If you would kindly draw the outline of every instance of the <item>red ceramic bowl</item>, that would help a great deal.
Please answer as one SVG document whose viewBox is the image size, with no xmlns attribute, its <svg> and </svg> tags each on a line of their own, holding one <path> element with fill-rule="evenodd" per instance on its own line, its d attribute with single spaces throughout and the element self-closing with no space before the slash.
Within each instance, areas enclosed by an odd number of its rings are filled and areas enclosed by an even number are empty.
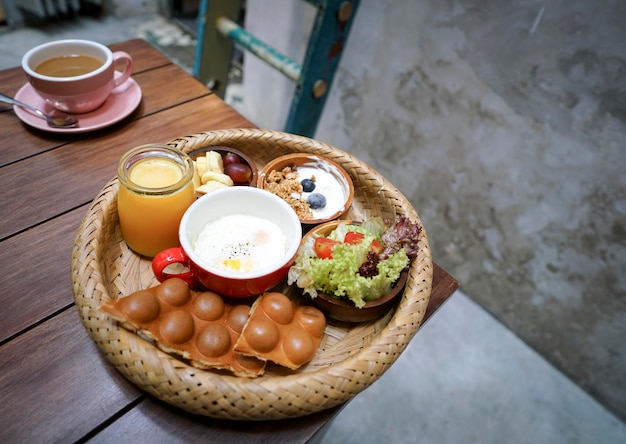
<svg viewBox="0 0 626 444">
<path fill-rule="evenodd" d="M 302 229 L 296 214 L 288 204 L 272 193 L 253 187 L 225 187 L 211 192 L 201 197 L 189 207 L 183 216 L 179 230 L 180 247 L 172 248 L 158 253 L 152 261 L 152 268 L 158 280 L 162 282 L 171 277 L 180 277 L 190 285 L 199 283 L 208 289 L 225 296 L 240 298 L 256 296 L 274 287 L 285 278 L 294 259 L 302 237 Z M 285 243 L 278 246 L 282 254 L 277 258 L 254 268 L 250 271 L 241 271 L 219 268 L 210 264 L 193 249 L 199 235 L 207 225 L 227 215 L 244 215 L 265 219 L 277 226 L 285 237 Z M 179 263 L 190 271 L 175 274 L 167 271 L 168 266 Z"/>
<path fill-rule="evenodd" d="M 319 292 L 316 298 L 309 298 L 312 304 L 321 310 L 327 317 L 338 321 L 354 323 L 374 320 L 389 312 L 402 294 L 408 278 L 408 271 L 406 270 L 401 273 L 399 278 L 389 292 L 376 300 L 367 302 L 362 308 L 357 308 L 352 301 L 348 299 L 338 298 Z M 349 224 L 359 224 L 359 222 L 343 220 L 334 220 L 315 227 L 305 235 L 303 242 L 310 236 L 326 236 L 336 228 L 338 224 L 343 222 Z"/>
</svg>

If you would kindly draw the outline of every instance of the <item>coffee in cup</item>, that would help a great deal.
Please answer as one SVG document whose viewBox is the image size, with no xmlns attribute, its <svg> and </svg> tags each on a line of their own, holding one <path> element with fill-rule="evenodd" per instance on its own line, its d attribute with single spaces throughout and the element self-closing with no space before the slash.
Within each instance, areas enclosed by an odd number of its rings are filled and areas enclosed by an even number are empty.
<svg viewBox="0 0 626 444">
<path fill-rule="evenodd" d="M 40 96 L 56 109 L 72 113 L 85 113 L 95 110 L 103 104 L 111 93 L 122 91 L 132 72 L 133 63 L 130 55 L 122 51 L 113 52 L 107 47 L 99 43 L 87 40 L 70 39 L 55 41 L 43 44 L 29 50 L 22 59 L 22 67 L 30 84 Z M 116 71 L 119 66 L 123 66 L 122 71 Z"/>
<path fill-rule="evenodd" d="M 103 61 L 95 57 L 79 54 L 67 55 L 54 57 L 47 60 L 38 65 L 35 69 L 36 72 L 42 75 L 56 77 L 71 77 L 83 75 L 96 70 L 104 64 Z"/>
</svg>

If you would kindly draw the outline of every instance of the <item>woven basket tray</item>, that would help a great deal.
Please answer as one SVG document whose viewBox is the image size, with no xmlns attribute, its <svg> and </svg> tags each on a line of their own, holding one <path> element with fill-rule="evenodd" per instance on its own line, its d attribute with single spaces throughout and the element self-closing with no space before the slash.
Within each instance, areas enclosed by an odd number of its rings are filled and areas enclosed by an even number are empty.
<svg viewBox="0 0 626 444">
<path fill-rule="evenodd" d="M 193 413 L 218 418 L 242 420 L 264 420 L 303 416 L 342 404 L 372 384 L 392 365 L 418 330 L 428 305 L 432 282 L 432 260 L 426 231 L 422 230 L 421 253 L 411 267 L 409 279 L 399 304 L 382 318 L 368 323 L 352 325 L 329 322 L 321 346 L 312 362 L 295 372 L 268 365 L 265 375 L 255 379 L 238 378 L 224 373 L 198 370 L 160 351 L 149 342 L 125 330 L 98 308 L 104 303 L 158 283 L 151 270 L 151 263 L 130 251 L 122 239 L 117 216 L 118 179 L 112 179 L 102 190 L 90 207 L 78 231 L 71 260 L 71 277 L 76 304 L 83 323 L 95 343 L 113 365 L 133 383 L 161 400 Z M 232 129 L 195 134 L 173 140 L 168 144 L 187 152 L 209 145 L 225 145 L 239 149 L 254 159 L 259 168 L 275 157 L 294 152 L 306 152 L 327 157 L 341 165 L 352 177 L 355 187 L 354 202 L 344 219 L 361 220 L 374 216 L 393 218 L 397 215 L 406 215 L 419 222 L 419 217 L 408 201 L 390 182 L 363 163 L 345 152 L 311 139 L 279 132 L 251 129 Z M 297 291 L 284 283 L 282 291 L 288 294 Z"/>
</svg>

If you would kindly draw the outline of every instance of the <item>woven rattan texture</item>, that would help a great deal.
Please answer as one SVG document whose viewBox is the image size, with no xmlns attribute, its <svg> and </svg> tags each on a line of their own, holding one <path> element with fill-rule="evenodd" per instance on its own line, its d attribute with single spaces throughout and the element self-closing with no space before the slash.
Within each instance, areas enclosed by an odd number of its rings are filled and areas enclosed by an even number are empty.
<svg viewBox="0 0 626 444">
<path fill-rule="evenodd" d="M 100 350 L 120 372 L 142 389 L 162 400 L 192 413 L 218 418 L 242 420 L 261 420 L 305 416 L 344 403 L 376 381 L 395 361 L 417 331 L 423 319 L 432 287 L 432 259 L 426 231 L 422 231 L 420 256 L 412 265 L 405 291 L 397 306 L 381 319 L 363 324 L 351 325 L 329 322 L 320 348 L 312 362 L 295 372 L 269 365 L 265 375 L 255 379 L 238 378 L 224 373 L 198 370 L 160 351 L 149 342 L 125 330 L 98 308 L 104 303 L 157 283 L 151 270 L 150 261 L 141 258 L 128 249 L 121 236 L 116 208 L 118 181 L 113 178 L 102 190 L 93 202 L 83 220 L 76 237 L 71 262 L 71 276 L 76 305 L 85 327 Z M 419 217 L 405 197 L 386 179 L 363 163 L 347 153 L 315 140 L 280 132 L 252 129 L 231 129 L 194 134 L 171 141 L 170 145 L 189 152 L 204 146 L 221 145 L 237 148 L 255 159 L 259 168 L 273 158 L 294 152 L 305 152 L 330 158 L 342 166 L 353 179 L 355 187 L 354 202 L 344 219 L 363 220 L 376 215 L 392 218 L 396 215 L 406 215 L 417 221 Z M 292 297 L 298 297 L 296 290 L 284 284 L 281 290 Z"/>
</svg>

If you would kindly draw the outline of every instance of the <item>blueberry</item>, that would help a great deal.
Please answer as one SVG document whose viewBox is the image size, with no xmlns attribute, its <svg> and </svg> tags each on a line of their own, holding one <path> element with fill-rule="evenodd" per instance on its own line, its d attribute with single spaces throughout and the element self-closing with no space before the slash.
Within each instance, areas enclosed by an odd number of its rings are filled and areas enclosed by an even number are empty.
<svg viewBox="0 0 626 444">
<path fill-rule="evenodd" d="M 302 187 L 304 192 L 312 192 L 315 188 L 315 183 L 310 179 L 303 179 L 301 182 Z"/>
<path fill-rule="evenodd" d="M 324 208 L 326 205 L 326 200 L 325 196 L 319 193 L 312 193 L 307 199 L 307 201 L 311 209 L 317 209 Z"/>
</svg>

